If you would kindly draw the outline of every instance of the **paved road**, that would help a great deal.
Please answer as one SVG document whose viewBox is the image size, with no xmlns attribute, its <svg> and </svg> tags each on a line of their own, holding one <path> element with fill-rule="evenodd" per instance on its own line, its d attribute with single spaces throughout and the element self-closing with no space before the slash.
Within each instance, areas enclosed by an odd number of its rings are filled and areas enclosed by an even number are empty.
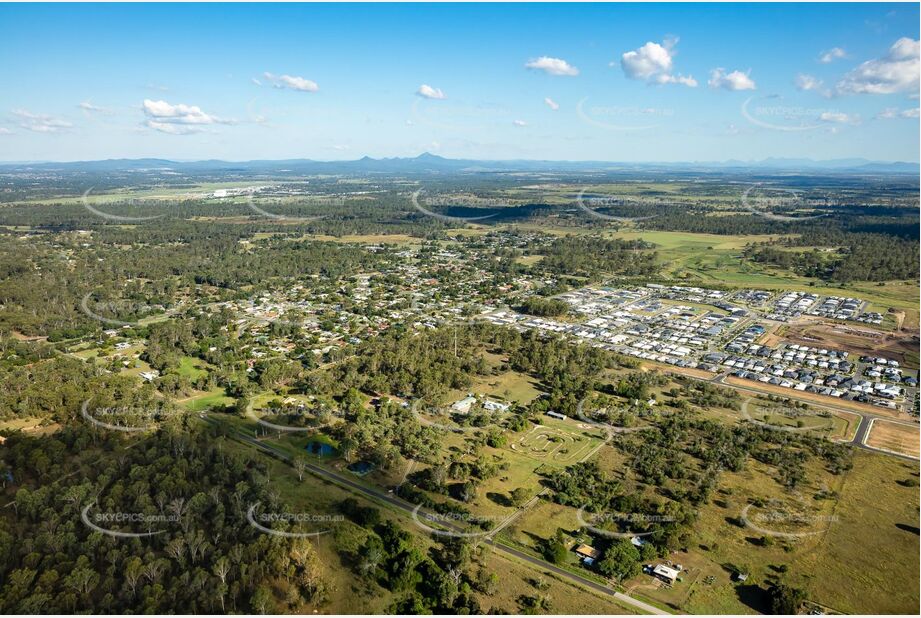
<svg viewBox="0 0 921 618">
<path fill-rule="evenodd" d="M 489 545 L 503 552 L 583 586 L 611 597 L 622 603 L 651 614 L 668 615 L 665 611 L 594 581 L 563 569 L 492 539 L 486 539 Z M 407 513 L 412 513 L 417 506 L 388 493 L 366 486 L 346 477 L 314 464 L 307 463 L 306 468 L 316 475 L 320 477 L 385 503 Z M 268 444 L 263 443 L 248 435 L 237 432 L 234 437 L 287 462 L 291 459 L 288 454 Z M 200 416 L 204 421 L 214 424 L 220 423 L 201 412 Z M 457 529 L 459 527 L 445 523 L 446 527 Z"/>
</svg>

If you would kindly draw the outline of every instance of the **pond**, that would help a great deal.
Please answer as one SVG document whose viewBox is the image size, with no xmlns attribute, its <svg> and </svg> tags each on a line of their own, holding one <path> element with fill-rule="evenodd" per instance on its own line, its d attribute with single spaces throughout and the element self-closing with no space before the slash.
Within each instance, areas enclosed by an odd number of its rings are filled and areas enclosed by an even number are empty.
<svg viewBox="0 0 921 618">
<path fill-rule="evenodd" d="M 348 470 L 360 476 L 364 476 L 370 472 L 375 468 L 374 464 L 364 461 L 360 461 L 350 464 L 347 468 Z"/>
<path fill-rule="evenodd" d="M 336 454 L 335 448 L 331 445 L 325 442 L 313 440 L 307 443 L 305 447 L 309 454 L 324 457 L 328 457 Z"/>
</svg>

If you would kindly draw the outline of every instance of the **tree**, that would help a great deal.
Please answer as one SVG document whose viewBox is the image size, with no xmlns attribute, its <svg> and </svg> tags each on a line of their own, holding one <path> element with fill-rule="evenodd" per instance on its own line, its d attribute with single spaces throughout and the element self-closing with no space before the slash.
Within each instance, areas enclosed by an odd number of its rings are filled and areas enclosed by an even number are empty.
<svg viewBox="0 0 921 618">
<path fill-rule="evenodd" d="M 555 536 L 548 540 L 545 544 L 543 550 L 544 557 L 553 564 L 561 564 L 565 562 L 568 555 L 568 551 L 561 531 L 558 530 Z"/>
<path fill-rule="evenodd" d="M 263 586 L 258 586 L 253 594 L 251 601 L 252 609 L 259 614 L 266 614 L 268 609 L 273 605 L 273 598 L 271 593 L 267 587 Z"/>
<path fill-rule="evenodd" d="M 801 589 L 793 587 L 783 583 L 771 585 L 768 592 L 771 602 L 771 613 L 778 615 L 790 615 L 797 614 L 802 604 L 806 597 L 806 593 Z"/>
<path fill-rule="evenodd" d="M 530 496 L 530 492 L 526 488 L 520 487 L 513 490 L 510 495 L 511 500 L 513 505 L 517 507 L 523 505 L 527 501 Z"/>
<path fill-rule="evenodd" d="M 296 473 L 297 473 L 299 481 L 303 481 L 304 474 L 307 468 L 307 462 L 301 457 L 295 457 L 292 464 Z"/>
<path fill-rule="evenodd" d="M 598 570 L 606 576 L 622 581 L 634 576 L 640 572 L 640 554 L 637 548 L 627 539 L 620 539 L 612 544 L 605 552 L 603 558 L 598 564 Z"/>
</svg>

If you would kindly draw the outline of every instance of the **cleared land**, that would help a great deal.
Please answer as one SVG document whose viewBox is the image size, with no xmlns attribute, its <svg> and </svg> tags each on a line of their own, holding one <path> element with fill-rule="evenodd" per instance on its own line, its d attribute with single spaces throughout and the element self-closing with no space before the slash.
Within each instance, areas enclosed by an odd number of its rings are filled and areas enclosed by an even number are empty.
<svg viewBox="0 0 921 618">
<path fill-rule="evenodd" d="M 809 319 L 779 327 L 775 334 L 785 340 L 814 347 L 826 347 L 850 352 L 857 355 L 883 356 L 897 360 L 901 365 L 917 368 L 919 340 L 917 331 L 904 331 L 900 333 L 880 331 L 864 325 L 852 325 L 821 321 L 817 322 Z"/>
<path fill-rule="evenodd" d="M 921 457 L 921 433 L 918 426 L 890 422 L 882 419 L 875 419 L 872 424 L 870 432 L 866 439 L 866 444 L 872 447 L 906 455 L 917 458 Z"/>
</svg>

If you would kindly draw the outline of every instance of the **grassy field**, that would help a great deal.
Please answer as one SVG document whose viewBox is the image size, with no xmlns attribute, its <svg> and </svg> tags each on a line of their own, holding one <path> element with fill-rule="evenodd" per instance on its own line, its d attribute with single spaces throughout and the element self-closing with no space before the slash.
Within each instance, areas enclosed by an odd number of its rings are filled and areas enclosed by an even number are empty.
<svg viewBox="0 0 921 618">
<path fill-rule="evenodd" d="M 919 429 L 918 425 L 908 425 L 886 421 L 881 419 L 875 419 L 873 423 L 869 434 L 866 440 L 867 445 L 917 458 L 921 455 L 921 447 Z"/>
<path fill-rule="evenodd" d="M 509 613 L 521 611 L 521 598 L 539 593 L 549 598 L 551 612 L 566 614 L 629 614 L 634 612 L 611 599 L 589 591 L 482 545 L 480 551 L 475 553 L 475 560 L 487 570 L 499 574 L 500 584 L 495 595 L 476 594 L 485 612 Z M 364 530 L 348 521 L 330 523 L 331 533 L 317 538 L 315 547 L 325 567 L 323 577 L 330 589 L 329 601 L 316 609 L 326 613 L 353 614 L 384 613 L 395 595 L 372 583 L 361 582 L 351 569 L 347 556 L 357 551 L 367 534 Z M 433 541 L 413 524 L 409 516 L 398 513 L 308 474 L 300 482 L 290 466 L 257 454 L 270 468 L 269 476 L 273 487 L 279 491 L 287 508 L 293 512 L 329 515 L 337 515 L 336 503 L 348 497 L 356 498 L 363 506 L 378 506 L 385 519 L 393 520 L 412 533 L 421 547 L 430 547 Z M 251 447 L 227 441 L 225 449 L 253 454 Z M 545 582 L 546 589 L 539 591 L 534 585 L 539 580 Z M 474 574 L 478 566 L 472 565 Z"/>
<path fill-rule="evenodd" d="M 218 387 L 210 391 L 197 393 L 187 398 L 180 400 L 180 403 L 191 412 L 200 412 L 216 406 L 231 405 L 235 400 L 231 397 L 227 396 L 223 387 Z"/>
</svg>

